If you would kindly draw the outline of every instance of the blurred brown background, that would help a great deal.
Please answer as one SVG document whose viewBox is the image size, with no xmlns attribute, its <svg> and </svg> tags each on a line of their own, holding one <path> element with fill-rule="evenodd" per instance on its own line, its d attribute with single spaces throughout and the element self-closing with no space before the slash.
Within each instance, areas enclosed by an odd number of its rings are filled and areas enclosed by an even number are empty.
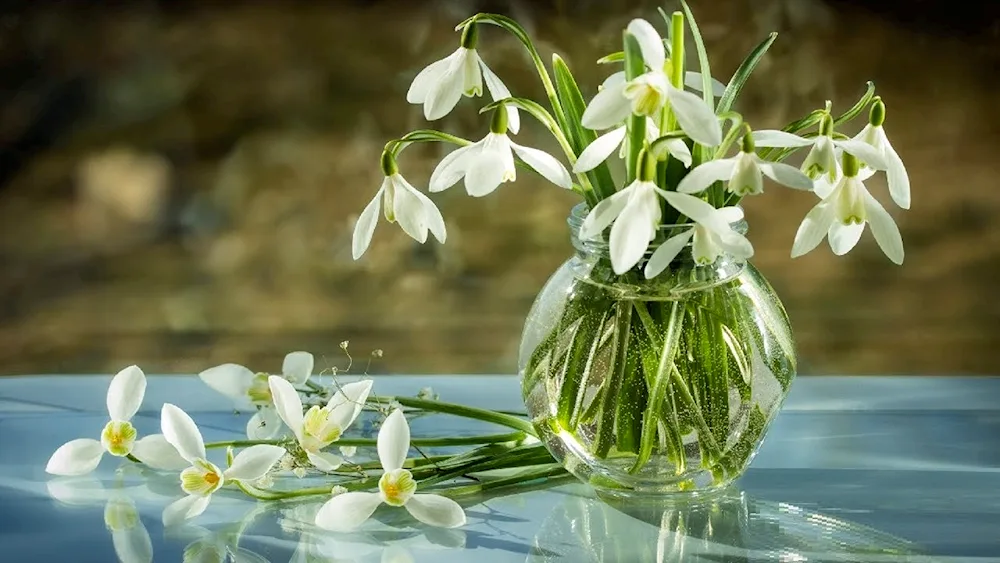
<svg viewBox="0 0 1000 563">
<path fill-rule="evenodd" d="M 378 156 L 384 141 L 424 125 L 420 108 L 406 104 L 404 94 L 415 72 L 458 46 L 453 24 L 480 10 L 498 11 L 516 17 L 533 33 L 544 58 L 559 51 L 573 68 L 588 99 L 609 70 L 592 63 L 617 47 L 622 27 L 634 16 L 654 17 L 659 2 L 550 0 L 398 2 L 7 2 L 0 20 L 0 293 L 0 373 L 111 372 L 134 361 L 150 372 L 193 372 L 226 360 L 275 371 L 286 351 L 305 348 L 322 356 L 322 367 L 342 362 L 336 344 L 348 338 L 357 356 L 379 347 L 386 353 L 372 371 L 400 373 L 514 373 L 521 320 L 544 281 L 570 253 L 565 217 L 575 198 L 526 174 L 487 199 L 471 199 L 459 187 L 434 197 L 449 223 L 448 245 L 417 245 L 396 227 L 380 223 L 370 252 L 357 264 L 349 257 L 352 222 L 379 186 Z M 794 262 L 788 256 L 795 228 L 816 199 L 770 186 L 762 197 L 746 202 L 758 264 L 782 295 L 797 332 L 802 374 L 997 374 L 1000 266 L 1000 192 L 995 173 L 1000 138 L 998 9 L 987 3 L 802 0 L 693 0 L 718 78 L 726 81 L 748 50 L 772 29 L 781 34 L 738 105 L 755 128 L 778 127 L 831 99 L 841 110 L 852 104 L 871 78 L 888 104 L 887 131 L 911 172 L 914 205 L 907 213 L 893 207 L 880 184 L 872 189 L 898 219 L 907 249 L 906 264 L 897 268 L 881 255 L 868 232 L 852 254 L 836 259 L 825 246 Z M 492 27 L 481 35 L 480 52 L 516 94 L 543 98 L 519 43 Z M 488 126 L 476 115 L 481 100 L 467 101 L 436 127 L 479 139 Z M 421 188 L 445 147 L 411 148 L 401 165 L 407 178 Z M 518 142 L 555 149 L 536 124 L 526 120 Z"/>
</svg>

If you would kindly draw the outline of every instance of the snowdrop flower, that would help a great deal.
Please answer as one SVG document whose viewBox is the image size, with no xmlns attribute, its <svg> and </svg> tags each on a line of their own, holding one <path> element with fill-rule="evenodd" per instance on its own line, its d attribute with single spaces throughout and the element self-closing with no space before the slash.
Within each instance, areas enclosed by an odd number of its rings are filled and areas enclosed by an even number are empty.
<svg viewBox="0 0 1000 563">
<path fill-rule="evenodd" d="M 864 173 L 855 157 L 846 153 L 842 158 L 843 174 L 833 185 L 832 192 L 817 184 L 817 194 L 824 198 L 806 216 L 796 233 L 791 254 L 793 258 L 801 256 L 813 250 L 826 236 L 835 255 L 844 255 L 856 246 L 864 230 L 865 224 L 869 224 L 878 245 L 890 260 L 901 265 L 905 256 L 900 232 L 893 219 L 877 200 L 872 196 L 863 183 L 864 179 L 871 176 L 873 172 Z"/>
<path fill-rule="evenodd" d="M 754 253 L 752 246 L 745 236 L 731 228 L 731 223 L 743 220 L 743 211 L 737 207 L 726 207 L 717 209 L 708 203 L 694 196 L 683 193 L 667 192 L 663 194 L 669 204 L 696 223 L 693 227 L 668 239 L 656 249 L 645 266 L 644 273 L 647 279 L 655 277 L 666 268 L 693 237 L 692 256 L 697 265 L 711 265 L 721 254 L 727 254 L 739 260 L 749 259 Z"/>
<path fill-rule="evenodd" d="M 615 73 L 607 79 L 582 116 L 582 124 L 589 129 L 608 129 L 623 121 L 632 113 L 654 117 L 668 103 L 681 129 L 693 140 L 704 145 L 713 146 L 720 144 L 722 137 L 721 127 L 713 110 L 698 96 L 672 85 L 664 70 L 667 63 L 665 49 L 661 38 L 653 26 L 644 20 L 635 18 L 626 29 L 638 42 L 645 64 L 651 70 L 628 82 L 624 72 Z"/>
<path fill-rule="evenodd" d="M 239 452 L 233 459 L 229 468 L 224 471 L 207 460 L 207 455 L 202 434 L 190 416 L 178 407 L 166 402 L 161 408 L 161 429 L 166 439 L 190 465 L 180 473 L 181 488 L 188 495 L 170 504 L 163 510 L 163 526 L 170 526 L 199 515 L 205 511 L 211 499 L 211 495 L 225 485 L 227 481 L 243 481 L 252 482 L 262 477 L 286 453 L 282 447 L 271 445 L 254 445 Z"/>
<path fill-rule="evenodd" d="M 396 409 L 384 421 L 377 438 L 377 449 L 384 472 L 379 481 L 379 492 L 349 492 L 334 496 L 321 507 L 316 516 L 315 523 L 320 528 L 337 531 L 350 531 L 366 521 L 381 503 L 396 507 L 403 506 L 415 519 L 432 526 L 451 528 L 462 526 L 466 523 L 465 511 L 454 500 L 435 494 L 415 494 L 417 484 L 409 470 L 402 469 L 410 446 L 410 429 L 402 411 Z"/>
<path fill-rule="evenodd" d="M 804 138 L 794 134 L 778 130 L 761 130 L 752 132 L 752 140 L 757 146 L 786 148 L 811 146 L 811 148 L 800 169 L 813 180 L 825 175 L 831 183 L 836 179 L 837 160 L 839 152 L 846 152 L 856 157 L 869 166 L 877 170 L 885 170 L 887 166 L 885 159 L 875 148 L 865 142 L 852 139 L 841 140 L 832 138 L 833 122 L 830 116 L 826 115 L 821 122 L 819 134 L 812 138 Z"/>
<path fill-rule="evenodd" d="M 463 178 L 467 193 L 475 198 L 491 194 L 502 182 L 513 182 L 516 178 L 514 152 L 526 164 L 554 184 L 565 189 L 572 189 L 572 180 L 567 170 L 557 159 L 543 151 L 515 144 L 507 135 L 507 109 L 500 105 L 494 113 L 490 132 L 480 141 L 451 152 L 437 165 L 430 178 L 429 191 L 440 192 L 452 186 Z"/>
<path fill-rule="evenodd" d="M 618 149 L 620 157 L 624 158 L 626 127 L 623 125 L 597 138 L 584 149 L 573 168 L 573 173 L 583 173 L 593 169 L 602 163 Z M 662 140 L 666 152 L 688 167 L 692 164 L 692 156 L 690 150 L 682 138 Z M 653 118 L 647 118 L 646 131 L 646 140 L 650 145 L 659 138 L 659 131 Z"/>
<path fill-rule="evenodd" d="M 614 272 L 620 275 L 634 267 L 641 260 L 647 249 L 649 244 L 655 237 L 661 216 L 661 210 L 657 195 L 662 192 L 652 180 L 655 170 L 655 159 L 643 151 L 640 155 L 641 171 L 639 177 L 629 186 L 602 200 L 592 209 L 581 226 L 579 236 L 581 240 L 595 239 L 614 221 L 608 239 L 609 251 Z"/>
<path fill-rule="evenodd" d="M 382 185 L 371 201 L 361 213 L 355 225 L 352 244 L 352 255 L 355 260 L 361 257 L 370 245 L 378 219 L 378 215 L 384 204 L 384 216 L 389 223 L 397 221 L 405 233 L 420 243 L 426 242 L 429 231 L 442 244 L 446 239 L 446 230 L 443 218 L 439 210 L 431 200 L 405 180 L 399 172 L 393 157 L 387 153 L 383 153 L 382 165 L 385 175 Z"/>
<path fill-rule="evenodd" d="M 305 452 L 311 464 L 321 471 L 331 471 L 336 469 L 344 462 L 341 457 L 322 450 L 338 440 L 359 415 L 371 390 L 373 382 L 369 379 L 344 385 L 332 396 L 325 407 L 313 406 L 303 415 L 303 406 L 298 393 L 289 382 L 279 377 L 271 376 L 269 382 L 278 415 L 293 432 L 299 445 Z"/>
<path fill-rule="evenodd" d="M 116 374 L 109 385 L 106 403 L 111 420 L 104 426 L 100 440 L 83 438 L 70 441 L 58 448 L 47 462 L 46 471 L 51 474 L 66 476 L 84 475 L 91 472 L 97 467 L 105 452 L 117 457 L 125 457 L 131 454 L 153 469 L 175 469 L 184 461 L 165 441 L 163 435 L 151 435 L 137 441 L 137 431 L 130 422 L 142 403 L 146 387 L 146 379 L 141 369 L 133 365 L 122 370 Z"/>
<path fill-rule="evenodd" d="M 901 159 L 891 145 L 882 125 L 885 118 L 885 107 L 880 98 L 876 96 L 870 111 L 869 122 L 853 140 L 865 143 L 873 147 L 885 161 L 889 192 L 893 200 L 900 208 L 909 209 L 910 205 L 910 184 L 907 171 Z"/>
<path fill-rule="evenodd" d="M 502 100 L 511 97 L 511 93 L 498 76 L 489 69 L 476 50 L 479 27 L 475 24 L 470 24 L 463 31 L 461 46 L 448 57 L 430 64 L 415 77 L 407 93 L 407 101 L 412 104 L 422 104 L 425 118 L 430 121 L 438 120 L 451 112 L 463 95 L 469 97 L 482 95 L 484 78 L 486 86 L 494 101 Z M 510 106 L 510 129 L 516 134 L 519 129 L 519 116 L 517 108 Z"/>
<path fill-rule="evenodd" d="M 765 161 L 756 155 L 753 138 L 749 132 L 744 135 L 741 150 L 737 156 L 705 162 L 694 169 L 682 179 L 677 188 L 678 192 L 690 194 L 701 192 L 717 181 L 726 181 L 728 191 L 739 196 L 762 194 L 763 188 L 763 174 L 782 185 L 801 190 L 813 190 L 813 181 L 795 167 L 782 163 Z"/>
<path fill-rule="evenodd" d="M 267 379 L 270 374 L 264 373 L 256 373 L 241 365 L 231 363 L 227 363 L 202 371 L 198 377 L 213 389 L 231 399 L 239 410 L 258 409 L 247 424 L 246 431 L 249 439 L 274 439 L 280 434 L 282 426 L 281 421 L 273 407 L 273 401 Z M 314 367 L 314 356 L 302 350 L 286 354 L 282 366 L 281 377 L 297 385 L 304 385 L 311 377 Z"/>
</svg>

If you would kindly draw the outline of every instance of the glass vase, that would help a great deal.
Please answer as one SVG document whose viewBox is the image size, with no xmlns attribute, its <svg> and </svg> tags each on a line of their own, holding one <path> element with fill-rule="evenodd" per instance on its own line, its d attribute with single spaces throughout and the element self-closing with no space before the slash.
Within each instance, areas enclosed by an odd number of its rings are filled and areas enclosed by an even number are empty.
<svg viewBox="0 0 1000 563">
<path fill-rule="evenodd" d="M 796 364 L 793 339 L 786 312 L 770 284 L 752 264 L 723 256 L 708 265 L 695 264 L 686 248 L 663 273 L 647 281 L 637 270 L 620 276 L 612 272 L 606 242 L 580 240 L 577 234 L 587 211 L 582 205 L 573 210 L 569 222 L 575 254 L 554 273 L 535 300 L 526 320 L 518 358 L 525 408 L 550 452 L 572 473 L 602 493 L 622 497 L 708 490 L 728 485 L 745 471 L 758 449 L 795 376 Z M 657 240 L 664 240 L 692 225 L 664 226 Z M 733 226 L 745 233 L 746 224 Z"/>
</svg>

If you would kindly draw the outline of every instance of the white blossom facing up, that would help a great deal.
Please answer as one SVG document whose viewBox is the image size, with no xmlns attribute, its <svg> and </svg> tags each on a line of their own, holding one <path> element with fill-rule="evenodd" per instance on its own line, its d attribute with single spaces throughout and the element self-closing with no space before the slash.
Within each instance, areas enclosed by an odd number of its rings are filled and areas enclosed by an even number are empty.
<svg viewBox="0 0 1000 563">
<path fill-rule="evenodd" d="M 737 207 L 716 208 L 697 197 L 683 193 L 667 192 L 663 195 L 672 207 L 695 222 L 694 226 L 668 239 L 655 250 L 644 268 L 644 274 L 647 279 L 654 277 L 666 269 L 687 244 L 691 242 L 692 256 L 696 264 L 701 265 L 713 264 L 723 253 L 741 261 L 752 257 L 754 251 L 752 246 L 745 236 L 733 229 L 731 224 L 743 220 L 743 211 Z"/>
<path fill-rule="evenodd" d="M 241 365 L 231 363 L 227 363 L 199 372 L 199 378 L 214 390 L 229 398 L 237 409 L 244 410 L 257 409 L 247 424 L 246 431 L 249 439 L 273 439 L 280 435 L 282 428 L 281 421 L 273 407 L 273 401 L 267 379 L 270 375 L 266 373 L 256 373 Z M 303 385 L 311 378 L 314 368 L 314 357 L 310 352 L 296 351 L 286 354 L 282 366 L 281 377 L 296 385 Z"/>
<path fill-rule="evenodd" d="M 410 432 L 408 424 L 401 410 L 395 410 L 384 421 L 377 437 L 377 448 L 380 462 L 384 472 L 378 483 L 379 492 L 348 492 L 335 495 L 320 508 L 315 517 L 315 524 L 321 528 L 336 531 L 349 531 L 355 529 L 367 520 L 381 504 L 398 507 L 403 506 L 415 519 L 432 526 L 450 528 L 459 527 L 466 523 L 465 511 L 455 501 L 441 495 L 416 493 L 417 483 L 410 472 L 403 468 L 410 445 Z"/>
<path fill-rule="evenodd" d="M 568 171 L 556 158 L 543 151 L 514 143 L 505 133 L 491 132 L 479 141 L 458 149 L 448 154 L 437 166 L 433 172 L 429 184 L 429 192 L 439 192 L 449 188 L 464 178 L 464 184 L 468 194 L 475 197 L 481 197 L 493 193 L 503 182 L 513 182 L 516 178 L 514 153 L 526 164 L 553 184 L 566 189 L 572 189 L 572 181 Z"/>
<path fill-rule="evenodd" d="M 165 446 L 162 435 L 151 435 L 137 441 L 137 432 L 131 421 L 141 405 L 146 391 L 146 379 L 141 369 L 133 365 L 122 370 L 114 376 L 109 386 L 106 401 L 110 419 L 101 433 L 100 440 L 84 438 L 73 440 L 59 447 L 47 462 L 46 471 L 51 474 L 65 476 L 83 475 L 91 472 L 97 467 L 105 452 L 117 457 L 133 455 L 154 469 L 173 469 L 181 461 L 176 452 Z"/>
<path fill-rule="evenodd" d="M 333 395 L 325 406 L 312 405 L 303 415 L 303 406 L 298 393 L 289 382 L 279 377 L 271 376 L 269 382 L 278 415 L 293 432 L 299 445 L 306 454 L 311 464 L 320 471 L 334 471 L 344 462 L 341 457 L 322 450 L 337 441 L 360 414 L 371 390 L 373 383 L 370 379 L 342 385 Z"/>
<path fill-rule="evenodd" d="M 628 26 L 627 31 L 637 40 L 648 71 L 628 82 L 624 72 L 615 73 L 607 79 L 582 116 L 582 123 L 586 128 L 602 130 L 613 127 L 632 114 L 655 117 L 668 103 L 680 127 L 693 140 L 707 146 L 717 146 L 722 140 L 721 126 L 713 110 L 699 96 L 673 86 L 665 72 L 666 54 L 662 39 L 652 25 L 641 19 L 634 19 Z"/>
<path fill-rule="evenodd" d="M 595 239 L 613 222 L 608 238 L 609 252 L 614 272 L 620 275 L 634 267 L 642 258 L 651 242 L 655 237 L 662 213 L 657 195 L 664 192 L 656 187 L 654 182 L 637 180 L 624 189 L 599 202 L 586 217 L 580 229 L 579 236 L 581 240 Z"/>
<path fill-rule="evenodd" d="M 210 503 L 211 495 L 230 481 L 254 482 L 264 476 L 285 453 L 285 449 L 274 445 L 255 445 L 242 450 L 233 458 L 232 463 L 225 471 L 207 460 L 207 454 L 202 434 L 190 416 L 178 407 L 170 403 L 164 403 L 161 412 L 161 429 L 166 439 L 190 465 L 180 473 L 181 490 L 188 495 L 172 503 L 164 509 L 162 517 L 164 526 L 171 526 L 202 514 Z"/>
<path fill-rule="evenodd" d="M 390 222 L 398 222 L 404 232 L 419 243 L 426 242 L 429 231 L 442 244 L 446 239 L 446 230 L 444 220 L 437 206 L 425 195 L 415 188 L 398 173 L 386 175 L 380 188 L 371 201 L 363 210 L 356 222 L 352 244 L 352 255 L 355 260 L 361 257 L 370 245 L 378 220 L 378 216 L 384 205 L 384 216 Z"/>
<path fill-rule="evenodd" d="M 677 188 L 678 192 L 690 194 L 703 191 L 718 181 L 725 181 L 728 191 L 739 196 L 756 195 L 763 192 L 763 175 L 778 183 L 799 190 L 813 190 L 813 181 L 795 167 L 782 163 L 764 161 L 754 153 L 741 151 L 735 156 L 706 162 L 696 167 L 682 179 Z"/>
<path fill-rule="evenodd" d="M 407 93 L 406 100 L 412 104 L 422 104 L 425 118 L 431 122 L 443 117 L 452 111 L 463 95 L 468 97 L 481 96 L 484 82 L 493 100 L 497 101 L 511 97 L 510 91 L 499 78 L 484 62 L 475 48 L 459 47 L 450 55 L 425 67 L 414 79 Z M 510 130 L 516 134 L 520 125 L 518 109 L 508 104 Z"/>
</svg>

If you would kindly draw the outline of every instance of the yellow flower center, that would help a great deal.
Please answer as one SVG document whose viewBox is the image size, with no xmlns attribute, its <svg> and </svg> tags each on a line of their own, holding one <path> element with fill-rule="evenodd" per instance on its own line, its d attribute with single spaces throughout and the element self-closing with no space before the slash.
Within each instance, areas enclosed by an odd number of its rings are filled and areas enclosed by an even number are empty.
<svg viewBox="0 0 1000 563">
<path fill-rule="evenodd" d="M 303 447 L 309 451 L 317 451 L 338 440 L 344 430 L 338 425 L 328 420 L 332 410 L 328 407 L 321 407 L 313 405 L 306 413 L 303 422 Z"/>
<path fill-rule="evenodd" d="M 412 497 L 416 490 L 417 484 L 408 470 L 403 469 L 399 469 L 394 471 L 385 473 L 379 480 L 379 490 L 382 501 L 391 506 L 402 506 Z"/>
<path fill-rule="evenodd" d="M 137 436 L 137 432 L 133 426 L 128 422 L 118 421 L 110 421 L 104 428 L 101 435 L 101 441 L 106 451 L 115 456 L 122 457 L 127 456 L 132 450 Z"/>
<path fill-rule="evenodd" d="M 220 488 L 224 483 L 224 477 L 218 467 L 208 461 L 202 460 L 196 460 L 193 466 L 182 471 L 180 477 L 182 490 L 189 494 L 201 496 L 206 496 L 211 494 Z"/>
</svg>

